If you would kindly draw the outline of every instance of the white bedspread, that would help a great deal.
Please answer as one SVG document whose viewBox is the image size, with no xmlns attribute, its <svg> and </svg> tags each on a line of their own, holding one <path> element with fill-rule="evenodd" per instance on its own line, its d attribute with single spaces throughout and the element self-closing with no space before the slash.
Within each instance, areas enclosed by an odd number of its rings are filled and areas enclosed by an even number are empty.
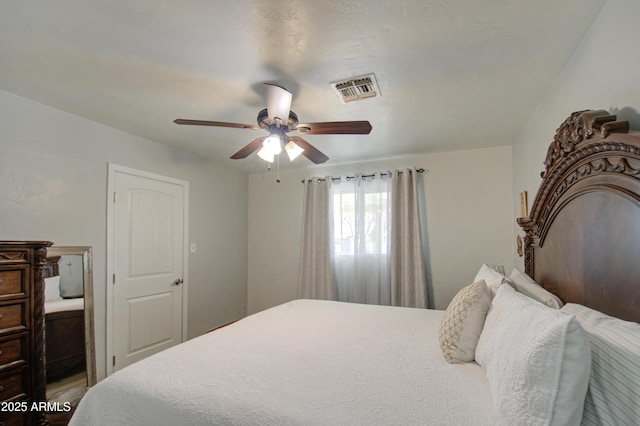
<svg viewBox="0 0 640 426">
<path fill-rule="evenodd" d="M 250 316 L 236 323 L 162 352 L 115 373 L 91 389 L 79 404 L 70 425 L 424 425 L 496 425 L 485 372 L 476 363 L 448 364 L 441 355 L 437 337 L 442 311 L 376 306 L 323 301 L 297 300 Z"/>
<path fill-rule="evenodd" d="M 63 311 L 80 310 L 84 310 L 84 298 L 73 298 L 71 299 L 62 299 L 53 301 L 45 302 L 45 313 L 50 313 Z"/>
</svg>

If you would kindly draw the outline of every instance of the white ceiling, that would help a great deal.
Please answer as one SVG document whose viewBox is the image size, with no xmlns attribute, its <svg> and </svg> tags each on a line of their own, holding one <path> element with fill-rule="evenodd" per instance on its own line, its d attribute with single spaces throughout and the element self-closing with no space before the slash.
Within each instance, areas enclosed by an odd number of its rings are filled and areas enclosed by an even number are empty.
<svg viewBox="0 0 640 426">
<path fill-rule="evenodd" d="M 173 125 L 175 117 L 254 124 L 259 110 L 265 107 L 261 83 L 275 82 L 294 92 L 293 107 L 301 122 L 369 120 L 374 128 L 369 136 L 322 135 L 304 137 L 331 158 L 327 164 L 421 153 L 510 144 L 571 54 L 606 0 L 218 0 L 22 0 L 0 2 L 0 89 L 17 94 L 139 136 L 170 145 L 250 171 L 264 170 L 264 162 L 254 155 L 244 160 L 229 160 L 229 156 L 263 133 L 253 130 Z M 375 72 L 382 96 L 344 105 L 329 86 L 332 81 Z M 299 158 L 295 167 L 313 165 L 305 158 Z"/>
</svg>

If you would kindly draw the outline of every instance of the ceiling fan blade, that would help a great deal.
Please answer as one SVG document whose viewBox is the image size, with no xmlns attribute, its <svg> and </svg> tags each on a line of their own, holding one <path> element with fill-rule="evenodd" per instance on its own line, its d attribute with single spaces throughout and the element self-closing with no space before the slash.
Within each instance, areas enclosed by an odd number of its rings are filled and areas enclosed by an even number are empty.
<svg viewBox="0 0 640 426">
<path fill-rule="evenodd" d="M 267 136 L 263 136 L 255 139 L 230 157 L 232 159 L 243 159 L 247 157 L 256 151 L 260 149 L 263 145 L 262 143 Z"/>
<path fill-rule="evenodd" d="M 184 119 L 177 119 L 173 121 L 175 124 L 184 125 L 193 125 L 204 126 L 223 127 L 234 128 L 251 129 L 260 130 L 261 128 L 257 125 L 246 124 L 238 123 L 222 122 L 214 121 L 198 120 Z"/>
<path fill-rule="evenodd" d="M 275 123 L 287 124 L 289 119 L 289 115 L 292 99 L 292 93 L 281 87 L 273 84 L 265 83 L 264 85 L 268 114 L 269 118 Z"/>
<path fill-rule="evenodd" d="M 314 163 L 318 164 L 326 162 L 330 158 L 327 156 L 312 145 L 300 137 L 296 136 L 290 136 L 290 140 L 291 139 L 299 146 L 305 150 L 301 153 Z"/>
<path fill-rule="evenodd" d="M 301 133 L 313 135 L 314 134 L 369 134 L 372 129 L 371 124 L 367 121 L 341 121 L 337 122 L 323 122 L 299 124 L 295 129 L 297 131 Z"/>
</svg>

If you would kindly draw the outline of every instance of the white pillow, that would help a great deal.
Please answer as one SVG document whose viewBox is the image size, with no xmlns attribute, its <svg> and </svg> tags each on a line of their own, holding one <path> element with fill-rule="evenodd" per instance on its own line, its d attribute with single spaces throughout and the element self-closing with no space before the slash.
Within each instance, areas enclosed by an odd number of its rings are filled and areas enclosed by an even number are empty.
<svg viewBox="0 0 640 426">
<path fill-rule="evenodd" d="M 52 277 L 44 278 L 45 282 L 45 302 L 49 302 L 58 300 L 62 300 L 60 293 L 60 276 L 56 276 Z"/>
<path fill-rule="evenodd" d="M 580 425 L 590 372 L 590 352 L 587 337 L 575 318 L 541 304 L 503 284 L 494 298 L 476 349 L 476 361 L 485 368 L 496 413 L 503 424 Z"/>
<path fill-rule="evenodd" d="M 470 362 L 474 360 L 477 342 L 482 331 L 485 320 L 492 298 L 489 290 L 484 281 L 481 280 L 461 289 L 451 301 L 442 319 L 439 332 L 439 343 L 444 356 L 448 363 Z"/>
<path fill-rule="evenodd" d="M 640 417 L 640 324 L 615 318 L 581 305 L 568 303 L 560 310 L 569 314 L 573 314 L 586 332 L 591 344 L 592 363 L 590 381 L 584 409 L 583 425 L 599 425 L 603 424 L 620 425 L 638 424 Z"/>
<path fill-rule="evenodd" d="M 514 268 L 508 279 L 513 285 L 517 291 L 522 293 L 548 306 L 559 310 L 563 305 L 562 301 L 557 296 L 543 288 L 543 287 L 526 274 Z"/>
<path fill-rule="evenodd" d="M 490 291 L 492 297 L 496 295 L 497 290 L 503 283 L 507 283 L 506 277 L 502 274 L 496 271 L 485 263 L 483 264 L 473 280 L 474 283 L 479 281 L 484 280 Z"/>
</svg>

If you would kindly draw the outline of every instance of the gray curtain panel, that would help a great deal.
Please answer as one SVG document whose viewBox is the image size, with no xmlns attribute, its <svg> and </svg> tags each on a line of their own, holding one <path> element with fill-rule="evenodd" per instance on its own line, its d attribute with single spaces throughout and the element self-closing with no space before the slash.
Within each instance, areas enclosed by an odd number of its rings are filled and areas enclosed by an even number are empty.
<svg viewBox="0 0 640 426">
<path fill-rule="evenodd" d="M 419 178 L 415 169 L 411 170 L 406 169 L 401 173 L 397 170 L 393 170 L 392 181 L 392 220 L 390 266 L 391 304 L 397 306 L 423 308 L 427 308 L 427 291 L 421 226 L 420 221 L 419 196 L 418 188 Z"/>
<path fill-rule="evenodd" d="M 320 180 L 316 177 L 305 182 L 301 248 L 301 257 L 298 282 L 298 298 L 336 300 L 336 290 L 331 261 L 331 220 L 329 208 L 329 188 L 331 184 L 331 179 Z"/>
</svg>

